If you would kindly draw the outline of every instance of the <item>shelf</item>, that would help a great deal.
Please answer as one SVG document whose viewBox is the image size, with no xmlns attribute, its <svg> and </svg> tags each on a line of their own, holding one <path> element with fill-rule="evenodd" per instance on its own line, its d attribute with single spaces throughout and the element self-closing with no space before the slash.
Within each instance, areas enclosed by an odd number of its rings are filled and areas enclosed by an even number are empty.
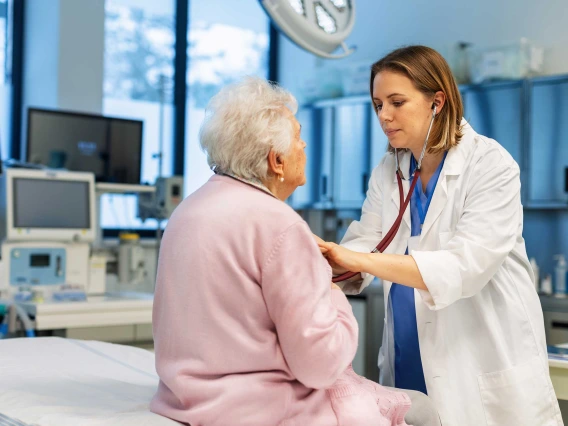
<svg viewBox="0 0 568 426">
<path fill-rule="evenodd" d="M 485 81 L 479 83 L 475 83 L 461 84 L 458 86 L 460 91 L 479 90 L 489 88 L 497 88 L 516 87 L 520 87 L 524 83 L 525 79 L 498 79 Z"/>
<path fill-rule="evenodd" d="M 122 184 L 106 183 L 95 183 L 95 189 L 97 193 L 120 193 L 124 194 L 131 193 L 151 193 L 156 191 L 155 186 L 151 185 Z"/>
<path fill-rule="evenodd" d="M 561 312 L 568 313 L 568 298 L 558 298 L 552 295 L 545 295 L 539 294 L 539 297 L 543 311 L 548 312 Z"/>
<path fill-rule="evenodd" d="M 568 81 L 568 76 L 564 74 L 560 74 L 562 75 L 552 75 L 533 77 L 535 78 L 530 79 L 531 84 L 536 84 L 534 85 L 543 84 L 547 84 L 564 83 Z"/>
<path fill-rule="evenodd" d="M 522 206 L 527 210 L 568 210 L 568 203 L 562 202 L 530 202 Z"/>
<path fill-rule="evenodd" d="M 359 95 L 353 95 L 334 98 L 321 99 L 313 102 L 309 104 L 304 105 L 304 107 L 322 108 L 325 107 L 333 107 L 343 105 L 359 104 L 364 103 L 369 103 L 369 108 L 371 103 L 371 99 L 370 95 L 364 94 Z"/>
</svg>

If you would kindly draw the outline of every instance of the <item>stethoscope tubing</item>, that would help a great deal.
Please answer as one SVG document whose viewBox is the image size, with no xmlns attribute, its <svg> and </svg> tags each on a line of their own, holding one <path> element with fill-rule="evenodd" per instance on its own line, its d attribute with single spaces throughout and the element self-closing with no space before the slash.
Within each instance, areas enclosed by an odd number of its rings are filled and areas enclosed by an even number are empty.
<svg viewBox="0 0 568 426">
<path fill-rule="evenodd" d="M 395 221 L 385 236 L 371 252 L 372 253 L 383 252 L 390 245 L 399 229 L 402 222 L 403 218 L 420 175 L 421 165 L 426 149 L 428 140 L 436 113 L 436 108 L 434 105 L 432 117 L 417 166 L 413 174 L 412 182 L 410 186 L 408 194 L 405 200 L 404 195 L 402 181 L 402 172 L 399 165 L 398 152 L 396 148 L 395 151 L 396 174 L 399 193 L 399 213 Z M 349 271 L 332 278 L 332 282 L 337 283 L 352 278 L 358 274 L 358 272 Z"/>
<path fill-rule="evenodd" d="M 414 176 L 406 199 L 404 199 L 402 180 L 398 171 L 397 174 L 397 181 L 399 190 L 400 204 L 399 213 L 395 221 L 385 236 L 371 252 L 372 253 L 380 252 L 381 254 L 387 248 L 394 239 L 402 222 L 406 210 L 417 182 L 420 175 L 420 170 L 417 169 L 414 173 Z M 348 272 L 332 278 L 332 282 L 337 283 L 351 278 L 357 275 L 359 273 L 349 271 Z"/>
</svg>

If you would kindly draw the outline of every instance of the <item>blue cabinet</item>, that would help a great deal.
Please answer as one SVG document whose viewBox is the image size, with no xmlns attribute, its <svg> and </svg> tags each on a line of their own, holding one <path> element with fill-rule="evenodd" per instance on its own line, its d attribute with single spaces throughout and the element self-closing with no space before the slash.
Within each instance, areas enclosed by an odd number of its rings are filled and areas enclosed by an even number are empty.
<svg viewBox="0 0 568 426">
<path fill-rule="evenodd" d="M 365 198 L 369 176 L 370 115 L 372 111 L 370 102 L 355 102 L 335 106 L 333 158 L 333 203 L 336 208 L 360 208 Z"/>
<path fill-rule="evenodd" d="M 317 191 L 316 202 L 319 207 L 326 208 L 331 208 L 333 201 L 334 172 L 333 167 L 333 160 L 335 111 L 334 106 L 326 105 L 316 108 L 316 120 L 317 132 L 319 132 L 319 152 L 316 160 L 318 161 L 319 178 L 317 181 Z"/>
<path fill-rule="evenodd" d="M 359 209 L 364 201 L 370 173 L 370 118 L 372 114 L 371 103 L 366 96 L 322 101 L 308 107 L 301 108 L 296 115 L 302 127 L 302 135 L 307 144 L 306 185 L 297 189 L 290 199 L 290 204 L 297 209 L 305 208 L 342 209 Z"/>
<path fill-rule="evenodd" d="M 329 105 L 309 106 L 299 108 L 296 117 L 302 127 L 301 134 L 302 138 L 306 143 L 306 165 L 305 169 L 306 179 L 306 184 L 296 189 L 287 202 L 295 209 L 320 208 L 332 208 L 334 175 L 333 170 L 334 120 L 335 114 L 334 107 Z"/>
<path fill-rule="evenodd" d="M 316 127 L 316 112 L 313 108 L 307 107 L 302 107 L 297 111 L 296 118 L 301 126 L 301 137 L 306 143 L 305 151 L 307 160 L 305 169 L 306 177 L 306 184 L 297 188 L 287 202 L 294 208 L 299 209 L 309 208 L 314 202 L 316 196 L 317 186 L 317 181 L 319 177 L 318 160 L 320 150 L 318 136 L 315 131 Z"/>
<path fill-rule="evenodd" d="M 566 190 L 568 175 L 568 76 L 560 77 L 538 78 L 529 81 L 530 112 L 529 117 L 530 128 L 529 153 L 529 178 L 528 189 L 530 202 L 537 204 L 564 205 L 568 202 L 568 194 Z"/>
<path fill-rule="evenodd" d="M 506 149 L 523 169 L 523 162 L 524 114 L 525 98 L 524 81 L 520 81 L 500 82 L 462 87 L 462 95 L 464 103 L 464 116 L 476 132 L 487 137 L 494 139 Z"/>
<path fill-rule="evenodd" d="M 370 147 L 370 151 L 369 162 L 368 167 L 371 172 L 376 167 L 387 152 L 388 146 L 388 139 L 381 127 L 380 122 L 375 111 L 371 111 L 370 120 L 371 124 L 370 129 L 371 134 L 370 139 L 371 143 Z"/>
</svg>

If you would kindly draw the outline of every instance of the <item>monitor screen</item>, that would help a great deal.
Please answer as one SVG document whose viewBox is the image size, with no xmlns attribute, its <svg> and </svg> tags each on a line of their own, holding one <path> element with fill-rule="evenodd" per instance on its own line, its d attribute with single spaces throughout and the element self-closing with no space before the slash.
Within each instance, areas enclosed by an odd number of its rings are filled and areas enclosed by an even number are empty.
<svg viewBox="0 0 568 426">
<path fill-rule="evenodd" d="M 40 228 L 79 229 L 90 229 L 89 183 L 85 181 L 75 181 L 21 178 L 13 178 L 13 215 L 15 228 Z"/>
<path fill-rule="evenodd" d="M 30 108 L 28 118 L 28 128 L 27 161 L 44 165 L 53 168 L 63 168 L 74 171 L 94 172 L 96 181 L 117 183 L 140 184 L 140 174 L 143 122 L 136 120 L 126 120 L 101 116 Z"/>
</svg>

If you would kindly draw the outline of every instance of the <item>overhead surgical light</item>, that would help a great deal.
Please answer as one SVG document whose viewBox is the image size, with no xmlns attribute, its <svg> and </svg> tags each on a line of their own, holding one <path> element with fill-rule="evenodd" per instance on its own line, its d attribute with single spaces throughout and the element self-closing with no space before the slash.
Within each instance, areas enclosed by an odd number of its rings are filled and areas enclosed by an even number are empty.
<svg viewBox="0 0 568 426">
<path fill-rule="evenodd" d="M 294 42 L 303 48 L 321 57 L 333 59 L 343 58 L 354 52 L 354 48 L 348 48 L 344 41 L 350 33 L 353 27 L 355 17 L 354 0 L 259 0 L 262 6 L 277 27 Z M 344 50 L 337 54 L 332 54 L 340 45 Z"/>
</svg>

